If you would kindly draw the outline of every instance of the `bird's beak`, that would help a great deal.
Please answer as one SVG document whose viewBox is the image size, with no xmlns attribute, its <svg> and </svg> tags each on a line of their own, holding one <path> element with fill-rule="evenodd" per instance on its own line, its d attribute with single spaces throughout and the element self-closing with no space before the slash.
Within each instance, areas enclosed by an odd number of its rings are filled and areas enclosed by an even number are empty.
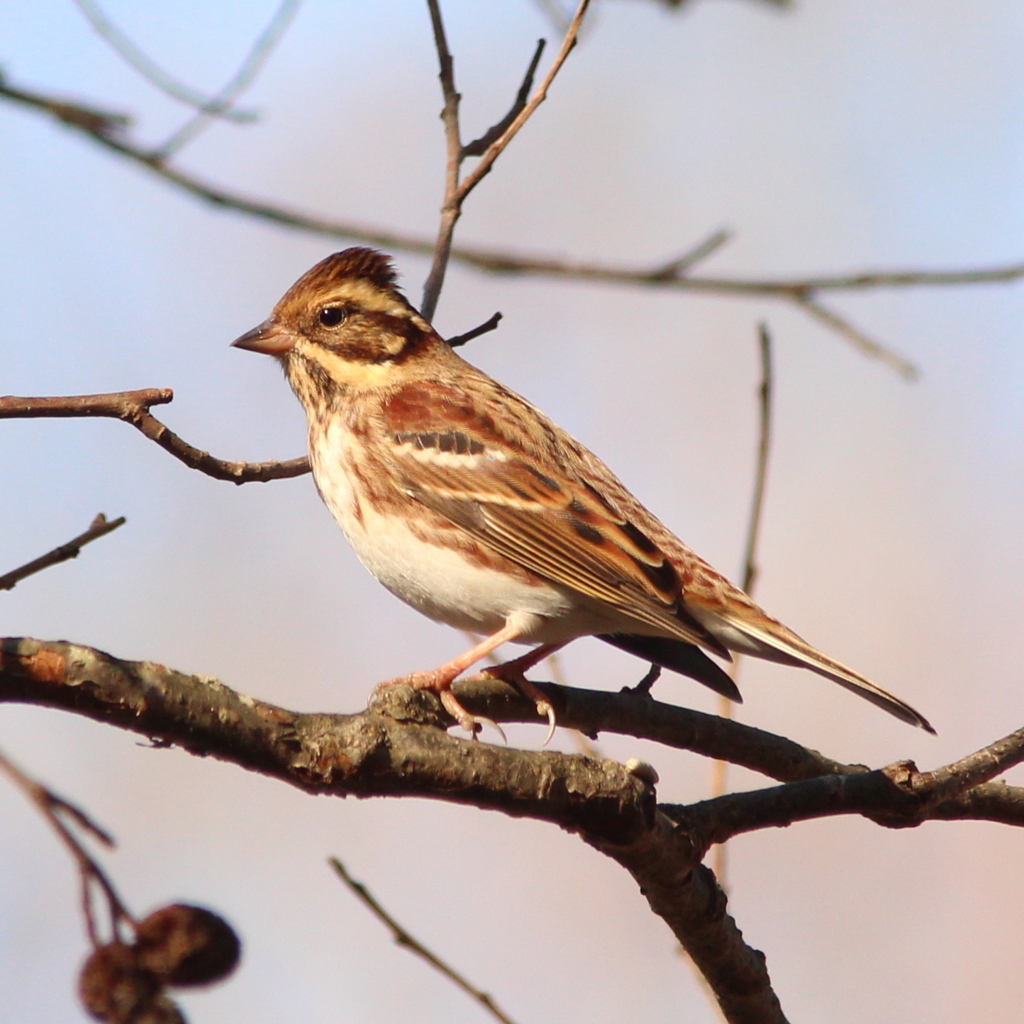
<svg viewBox="0 0 1024 1024">
<path fill-rule="evenodd" d="M 244 334 L 231 343 L 232 347 L 278 357 L 282 357 L 288 354 L 294 347 L 297 339 L 293 333 L 284 328 L 274 320 L 270 319 Z"/>
</svg>

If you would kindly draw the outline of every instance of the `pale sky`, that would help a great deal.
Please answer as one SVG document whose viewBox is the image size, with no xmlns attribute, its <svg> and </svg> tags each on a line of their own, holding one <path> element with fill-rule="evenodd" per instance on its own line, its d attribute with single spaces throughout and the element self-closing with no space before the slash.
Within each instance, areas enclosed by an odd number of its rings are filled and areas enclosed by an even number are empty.
<svg viewBox="0 0 1024 1024">
<path fill-rule="evenodd" d="M 912 385 L 791 308 L 775 303 L 479 274 L 453 265 L 435 320 L 443 334 L 460 333 L 501 310 L 502 327 L 464 350 L 468 358 L 528 397 L 598 453 L 672 529 L 723 572 L 738 574 L 756 445 L 757 320 L 769 322 L 776 350 L 776 423 L 757 598 L 806 638 L 921 708 L 940 736 L 915 732 L 815 675 L 745 663 L 741 718 L 842 759 L 877 766 L 908 757 L 931 769 L 1021 726 L 1024 457 L 1024 353 L 1020 285 L 835 295 L 825 301 L 922 368 Z M 1023 258 L 1024 8 L 1008 0 L 939 5 L 921 0 L 800 0 L 788 14 L 746 0 L 695 0 L 680 14 L 647 3 L 604 0 L 544 105 L 471 200 L 458 240 L 646 267 L 673 257 L 723 225 L 737 235 L 703 270 L 752 277 L 993 265 Z M 338 855 L 407 926 L 498 999 L 517 1021 L 715 1022 L 716 1013 L 627 875 L 574 838 L 543 825 L 428 802 L 313 800 L 285 786 L 54 711 L 0 707 L 0 748 L 116 834 L 120 848 L 103 861 L 137 912 L 177 899 L 208 904 L 240 928 L 246 958 L 230 983 L 181 1000 L 195 1024 L 357 1021 L 479 1022 L 481 1010 L 401 950 L 333 878 L 325 858 Z M 375 681 L 437 665 L 460 651 L 463 637 L 410 611 L 365 574 L 306 479 L 236 488 L 189 471 L 122 423 L 28 420 L 0 424 L 0 573 L 72 537 L 100 510 L 129 524 L 68 562 L 1 594 L 4 634 L 69 640 L 219 678 L 238 690 L 299 710 L 359 711 Z M 0 104 L 0 343 L 3 393 L 43 395 L 173 386 L 177 398 L 159 414 L 188 441 L 226 459 L 301 455 L 304 417 L 274 365 L 229 348 L 309 265 L 343 245 L 208 208 L 31 112 Z M 992 825 L 937 824 L 894 833 L 858 819 L 834 819 L 741 838 L 730 847 L 730 904 L 749 942 L 763 951 L 790 1019 L 847 1024 L 1015 1019 L 1024 996 L 1019 833 Z M 215 182 L 332 216 L 432 236 L 444 170 L 439 91 L 425 3 L 308 3 L 244 102 L 264 114 L 256 127 L 215 126 L 182 154 L 180 164 Z M 73 866 L 21 795 L 0 784 L 0 992 L 12 1022 L 84 1020 L 72 991 L 85 946 Z M 0 11 L 3 70 L 13 83 L 134 113 L 142 139 L 158 143 L 187 116 L 124 65 L 66 1 L 40 0 Z M 272 3 L 146 5 L 108 0 L 104 9 L 160 64 L 209 93 L 228 79 L 275 7 Z M 527 0 L 445 4 L 468 137 L 503 114 L 537 38 L 555 32 Z M 709 767 L 703 759 L 609 736 L 601 752 L 655 763 L 661 799 L 684 803 L 707 795 Z M 572 684 L 611 689 L 637 681 L 645 666 L 584 639 L 563 657 Z M 714 699 L 689 680 L 662 678 L 659 699 L 711 710 Z M 395 252 L 409 296 L 418 301 L 427 262 Z M 514 729 L 512 742 L 534 748 L 544 737 L 542 726 Z"/>
</svg>

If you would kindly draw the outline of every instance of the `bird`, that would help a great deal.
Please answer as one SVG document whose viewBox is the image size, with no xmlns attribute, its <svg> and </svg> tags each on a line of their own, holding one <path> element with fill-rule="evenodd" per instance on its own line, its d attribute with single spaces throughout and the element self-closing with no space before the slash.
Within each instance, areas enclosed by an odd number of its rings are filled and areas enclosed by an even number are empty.
<svg viewBox="0 0 1024 1024">
<path fill-rule="evenodd" d="M 302 275 L 276 304 L 269 318 L 231 343 L 237 348 L 276 357 L 307 416 L 309 457 L 317 490 L 364 566 L 394 595 L 434 620 L 484 638 L 438 668 L 379 683 L 377 690 L 402 683 L 435 692 L 452 718 L 475 737 L 483 724 L 496 724 L 468 712 L 453 693 L 452 682 L 507 641 L 533 646 L 526 655 L 479 672 L 517 685 L 554 729 L 553 706 L 524 673 L 573 639 L 591 635 L 659 666 L 692 678 L 735 702 L 742 699 L 733 679 L 708 653 L 729 662 L 735 653 L 809 669 L 859 695 L 903 721 L 934 733 L 928 720 L 912 706 L 810 645 L 698 556 L 638 501 L 603 462 L 530 403 L 460 357 L 403 295 L 391 257 L 368 247 L 352 247 L 328 256 Z"/>
</svg>

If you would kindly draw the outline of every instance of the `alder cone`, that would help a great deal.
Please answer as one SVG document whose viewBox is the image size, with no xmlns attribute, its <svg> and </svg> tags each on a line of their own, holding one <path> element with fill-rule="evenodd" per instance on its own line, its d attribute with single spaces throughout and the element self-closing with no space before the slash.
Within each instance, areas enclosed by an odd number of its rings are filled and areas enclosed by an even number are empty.
<svg viewBox="0 0 1024 1024">
<path fill-rule="evenodd" d="M 182 1020 L 176 1009 L 163 994 L 160 980 L 139 964 L 135 948 L 120 941 L 115 941 L 95 949 L 83 964 L 79 980 L 79 997 L 84 1008 L 94 1019 L 111 1024 L 177 1024 Z"/>
<path fill-rule="evenodd" d="M 174 986 L 189 986 L 209 984 L 224 978 L 236 967 L 240 954 L 240 941 L 232 928 L 222 917 L 204 908 L 183 904 L 173 904 L 158 909 L 139 922 L 134 952 L 139 966 L 153 975 L 163 984 Z"/>
</svg>

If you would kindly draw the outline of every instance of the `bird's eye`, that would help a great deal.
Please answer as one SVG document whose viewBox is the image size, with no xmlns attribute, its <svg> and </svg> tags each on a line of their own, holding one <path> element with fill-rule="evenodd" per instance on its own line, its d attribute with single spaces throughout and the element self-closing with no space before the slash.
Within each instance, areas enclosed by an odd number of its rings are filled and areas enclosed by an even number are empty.
<svg viewBox="0 0 1024 1024">
<path fill-rule="evenodd" d="M 318 320 L 321 325 L 330 328 L 340 325 L 347 317 L 347 311 L 344 307 L 338 306 L 325 306 L 320 309 L 318 313 Z"/>
</svg>

